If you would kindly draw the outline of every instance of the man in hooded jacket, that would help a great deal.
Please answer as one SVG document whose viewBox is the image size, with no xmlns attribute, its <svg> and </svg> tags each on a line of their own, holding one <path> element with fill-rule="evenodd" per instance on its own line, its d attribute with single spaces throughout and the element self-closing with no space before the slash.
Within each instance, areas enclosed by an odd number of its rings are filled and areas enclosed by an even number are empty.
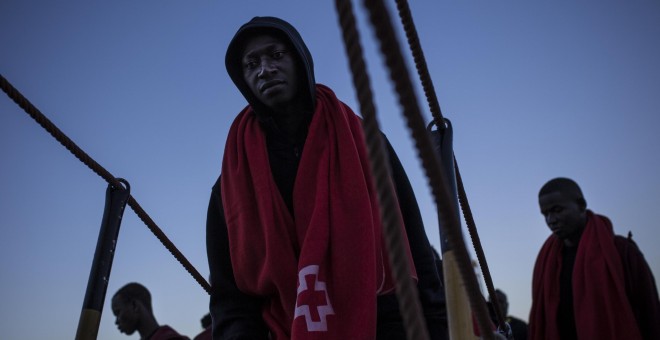
<svg viewBox="0 0 660 340">
<path fill-rule="evenodd" d="M 376 194 L 373 184 L 359 119 L 329 88 L 315 82 L 312 57 L 298 32 L 288 22 L 272 17 L 255 17 L 239 29 L 228 46 L 225 62 L 228 73 L 249 104 L 235 119 L 228 135 L 223 158 L 222 173 L 212 190 L 207 219 L 207 248 L 212 286 L 210 305 L 215 339 L 406 339 L 383 238 Z M 447 339 L 443 288 L 414 194 L 404 170 L 390 144 L 386 142 L 410 262 L 413 268 L 428 329 L 432 339 Z"/>
</svg>

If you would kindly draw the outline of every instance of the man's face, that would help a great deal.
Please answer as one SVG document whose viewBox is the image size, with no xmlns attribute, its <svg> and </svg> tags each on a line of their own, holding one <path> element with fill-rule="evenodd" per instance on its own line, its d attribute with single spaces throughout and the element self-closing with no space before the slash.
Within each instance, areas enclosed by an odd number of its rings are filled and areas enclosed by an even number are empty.
<svg viewBox="0 0 660 340">
<path fill-rule="evenodd" d="M 583 200 L 556 191 L 543 195 L 539 197 L 539 203 L 541 212 L 550 230 L 558 237 L 566 243 L 573 245 L 577 242 L 586 223 L 586 205 Z"/>
<path fill-rule="evenodd" d="M 290 50 L 287 44 L 280 39 L 269 35 L 257 35 L 249 38 L 246 42 L 241 61 L 243 72 L 243 78 L 257 99 L 270 108 L 276 110 L 282 110 L 291 105 L 298 92 L 298 74 L 296 64 L 295 52 Z"/>
<path fill-rule="evenodd" d="M 112 311 L 116 318 L 115 323 L 120 332 L 130 335 L 134 333 L 138 329 L 139 317 L 138 312 L 135 304 L 131 301 L 127 301 L 124 297 L 120 296 L 115 296 L 112 300 Z"/>
</svg>

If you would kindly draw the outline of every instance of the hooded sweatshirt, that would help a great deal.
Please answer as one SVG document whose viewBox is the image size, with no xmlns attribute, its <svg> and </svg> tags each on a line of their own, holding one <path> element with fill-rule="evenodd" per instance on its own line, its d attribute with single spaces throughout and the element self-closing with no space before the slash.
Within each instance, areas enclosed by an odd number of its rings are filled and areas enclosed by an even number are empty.
<svg viewBox="0 0 660 340">
<path fill-rule="evenodd" d="M 265 134 L 267 151 L 273 178 L 289 210 L 293 210 L 292 193 L 300 158 L 307 134 L 307 126 L 311 120 L 315 105 L 316 89 L 311 55 L 299 34 L 290 24 L 280 19 L 271 17 L 256 17 L 240 28 L 230 43 L 226 53 L 225 63 L 229 75 L 254 111 Z M 219 179 L 212 190 L 207 219 L 207 248 L 212 286 L 210 309 L 213 319 L 213 329 L 214 339 L 267 339 L 269 331 L 261 315 L 265 297 L 251 295 L 241 291 L 237 286 L 230 256 L 230 250 Z M 295 53 L 300 68 L 297 73 L 305 76 L 301 83 L 301 99 L 304 103 L 304 127 L 293 136 L 285 134 L 278 126 L 268 108 L 255 97 L 243 79 L 241 58 L 246 39 L 256 33 L 267 33 L 287 42 Z M 426 236 L 415 197 L 404 170 L 388 141 L 387 144 L 393 177 L 417 274 L 422 304 L 432 339 L 446 339 L 446 322 L 443 290 L 430 245 Z M 377 339 L 404 339 L 405 335 L 396 298 L 393 294 L 378 296 L 377 303 Z"/>
</svg>

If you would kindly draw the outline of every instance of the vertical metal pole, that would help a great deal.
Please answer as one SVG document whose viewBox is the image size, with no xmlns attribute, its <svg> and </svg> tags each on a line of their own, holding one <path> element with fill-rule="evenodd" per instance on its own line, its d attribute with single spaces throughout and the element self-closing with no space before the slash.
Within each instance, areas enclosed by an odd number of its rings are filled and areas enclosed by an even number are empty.
<svg viewBox="0 0 660 340">
<path fill-rule="evenodd" d="M 124 210 L 130 194 L 130 187 L 128 182 L 123 179 L 118 179 L 125 187 L 114 187 L 111 183 L 106 190 L 106 199 L 103 217 L 88 283 L 75 340 L 96 340 L 104 302 L 110 275 L 117 239 Z"/>
<path fill-rule="evenodd" d="M 478 338 L 474 334 L 472 317 L 469 300 L 465 289 L 462 283 L 460 273 L 454 251 L 449 245 L 447 238 L 443 231 L 443 226 L 439 225 L 440 240 L 443 266 L 444 282 L 448 320 L 448 326 L 450 339 L 474 339 Z M 454 200 L 452 200 L 453 211 L 456 215 L 458 221 L 460 221 L 460 213 L 458 201 L 456 178 L 454 165 L 453 142 L 453 131 L 449 120 L 444 119 L 444 126 L 439 126 L 437 130 L 432 130 L 429 125 L 429 131 L 436 151 L 440 159 L 445 172 L 450 183 L 446 183 Z"/>
</svg>

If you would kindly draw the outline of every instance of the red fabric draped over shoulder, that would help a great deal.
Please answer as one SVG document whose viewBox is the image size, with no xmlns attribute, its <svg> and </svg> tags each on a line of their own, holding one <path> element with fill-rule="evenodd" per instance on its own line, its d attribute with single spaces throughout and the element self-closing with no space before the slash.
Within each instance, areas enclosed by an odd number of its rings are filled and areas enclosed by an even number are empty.
<svg viewBox="0 0 660 340">
<path fill-rule="evenodd" d="M 374 339 L 376 326 L 376 295 L 393 291 L 394 287 L 383 242 L 381 222 L 360 120 L 347 105 L 338 100 L 330 88 L 317 84 L 317 106 L 308 131 L 294 186 L 292 216 L 281 196 L 271 174 L 265 138 L 257 119 L 249 107 L 239 114 L 231 127 L 225 149 L 222 171 L 222 194 L 229 239 L 231 259 L 237 285 L 243 292 L 266 298 L 262 315 L 275 339 Z M 408 256 L 412 266 L 412 258 L 408 249 Z"/>
<path fill-rule="evenodd" d="M 579 243 L 572 278 L 575 320 L 578 338 L 583 339 L 627 339 L 634 340 L 642 338 L 625 290 L 625 281 L 623 264 L 614 242 L 614 235 L 612 225 L 608 218 L 588 211 L 588 221 Z M 534 270 L 532 291 L 533 303 L 530 315 L 530 339 L 542 339 L 551 340 L 560 339 L 557 327 L 557 316 L 560 294 L 561 251 L 563 244 L 560 239 L 553 235 L 546 241 L 539 254 Z"/>
</svg>

